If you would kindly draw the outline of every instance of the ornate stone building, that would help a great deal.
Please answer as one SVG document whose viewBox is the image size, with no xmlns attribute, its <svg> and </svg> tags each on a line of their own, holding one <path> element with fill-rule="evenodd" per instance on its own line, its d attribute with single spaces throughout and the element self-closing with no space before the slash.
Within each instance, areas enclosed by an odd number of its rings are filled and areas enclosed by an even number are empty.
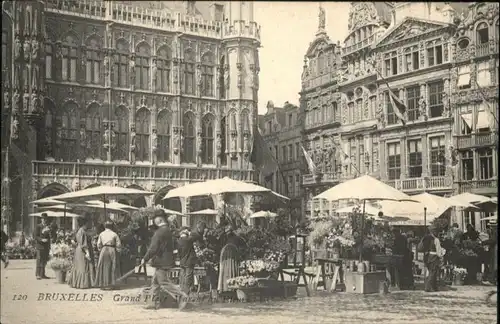
<svg viewBox="0 0 500 324">
<path fill-rule="evenodd" d="M 303 119 L 303 114 L 300 108 L 287 102 L 281 107 L 275 107 L 273 102 L 269 101 L 267 104 L 267 111 L 265 115 L 258 115 L 259 127 L 265 141 L 279 165 L 279 172 L 266 179 L 261 176 L 260 181 L 264 186 L 290 198 L 290 203 L 291 219 L 297 220 L 301 218 L 303 213 L 302 201 L 303 203 L 302 176 L 304 168 L 301 145 L 302 141 Z"/>
<path fill-rule="evenodd" d="M 470 192 L 490 196 L 496 196 L 498 189 L 498 122 L 489 114 L 488 109 L 493 112 L 498 121 L 499 52 L 499 3 L 475 3 L 470 9 L 457 26 L 457 31 L 453 38 L 452 49 L 455 54 L 455 61 L 451 73 L 452 106 L 456 107 L 453 112 L 455 121 L 453 130 L 456 153 L 454 157 L 457 161 L 457 191 L 462 192 Z M 472 223 L 478 229 L 484 230 L 486 224 L 480 220 L 484 214 L 476 213 L 463 213 L 462 224 Z"/>
<path fill-rule="evenodd" d="M 319 175 L 303 175 L 303 183 L 306 190 L 306 214 L 313 217 L 330 215 L 337 205 L 324 201 L 311 201 L 311 197 L 334 184 L 362 174 L 370 174 L 409 194 L 419 193 L 425 191 L 443 195 L 452 195 L 457 177 L 456 145 L 453 140 L 453 127 L 456 123 L 455 73 L 455 50 L 459 26 L 469 19 L 462 14 L 473 12 L 481 4 L 453 3 L 428 3 L 352 2 L 348 22 L 348 34 L 341 49 L 333 43 L 323 31 L 325 10 L 320 9 L 320 30 L 307 51 L 302 81 L 301 104 L 306 111 L 305 124 L 305 145 L 321 171 Z M 393 91 L 406 104 L 405 127 L 395 114 L 389 99 L 389 90 Z M 490 18 L 489 30 L 493 33 L 494 19 Z M 499 8 L 494 5 L 482 8 Z M 492 187 L 497 188 L 496 179 Z M 495 62 L 492 55 L 489 61 Z"/>
<path fill-rule="evenodd" d="M 191 182 L 230 176 L 235 179 L 253 181 L 254 173 L 248 160 L 252 142 L 252 128 L 257 119 L 257 101 L 259 70 L 258 49 L 260 45 L 260 28 L 253 20 L 253 2 L 206 2 L 184 1 L 161 2 L 151 1 L 53 1 L 3 1 L 2 6 L 2 153 L 2 169 L 7 160 L 8 170 L 4 177 L 11 180 L 7 188 L 22 195 L 4 195 L 2 202 L 9 224 L 18 228 L 20 221 L 27 230 L 31 200 L 100 184 L 134 187 L 155 191 L 154 197 L 135 205 L 158 204 L 169 189 Z M 186 212 L 214 202 L 185 201 L 181 209 Z M 180 201 L 165 204 L 180 211 Z"/>
</svg>

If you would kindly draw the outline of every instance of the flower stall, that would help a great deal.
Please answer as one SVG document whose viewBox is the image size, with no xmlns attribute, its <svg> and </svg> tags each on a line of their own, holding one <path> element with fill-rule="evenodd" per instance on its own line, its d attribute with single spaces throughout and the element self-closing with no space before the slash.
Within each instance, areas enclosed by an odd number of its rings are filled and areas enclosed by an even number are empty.
<svg viewBox="0 0 500 324">
<path fill-rule="evenodd" d="M 66 276 L 68 272 L 72 267 L 73 249 L 71 246 L 63 242 L 51 244 L 51 248 L 49 252 L 49 257 L 48 266 L 55 272 L 58 283 L 62 283 L 66 282 Z"/>
</svg>

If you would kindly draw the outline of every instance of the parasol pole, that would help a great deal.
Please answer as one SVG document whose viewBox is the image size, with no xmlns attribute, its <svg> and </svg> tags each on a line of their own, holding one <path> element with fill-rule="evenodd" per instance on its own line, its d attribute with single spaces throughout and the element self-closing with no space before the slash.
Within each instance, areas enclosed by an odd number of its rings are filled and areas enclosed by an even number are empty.
<svg viewBox="0 0 500 324">
<path fill-rule="evenodd" d="M 364 199 L 363 202 L 363 211 L 361 217 L 361 233 L 360 250 L 359 261 L 362 262 L 363 243 L 364 239 L 364 227 L 365 209 L 366 199 Z"/>
<path fill-rule="evenodd" d="M 103 197 L 104 209 L 105 218 L 105 222 L 107 221 L 107 217 L 106 202 L 106 196 L 104 193 Z"/>
<path fill-rule="evenodd" d="M 66 207 L 67 205 L 65 201 L 64 206 L 63 221 L 63 233 L 66 234 L 65 223 L 66 225 Z"/>
<path fill-rule="evenodd" d="M 426 219 L 427 221 L 426 217 L 427 207 L 424 207 L 424 236 L 427 235 L 427 230 Z M 425 272 L 424 270 L 424 282 L 425 282 L 427 275 L 428 268 Z M 424 263 L 424 269 L 426 268 Z"/>
</svg>

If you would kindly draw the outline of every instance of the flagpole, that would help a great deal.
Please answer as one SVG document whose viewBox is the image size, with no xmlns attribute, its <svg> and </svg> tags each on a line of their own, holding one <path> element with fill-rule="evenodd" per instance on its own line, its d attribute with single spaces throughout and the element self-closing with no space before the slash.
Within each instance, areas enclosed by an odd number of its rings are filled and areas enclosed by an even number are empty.
<svg viewBox="0 0 500 324">
<path fill-rule="evenodd" d="M 476 77 L 475 82 L 477 86 L 477 90 L 478 89 L 483 99 L 483 101 L 488 107 L 489 112 L 493 117 L 493 118 L 496 123 L 498 127 L 499 124 L 499 120 L 498 122 L 497 116 L 494 115 L 490 105 L 487 99 L 485 94 L 484 93 L 482 88 L 479 84 Z"/>
</svg>

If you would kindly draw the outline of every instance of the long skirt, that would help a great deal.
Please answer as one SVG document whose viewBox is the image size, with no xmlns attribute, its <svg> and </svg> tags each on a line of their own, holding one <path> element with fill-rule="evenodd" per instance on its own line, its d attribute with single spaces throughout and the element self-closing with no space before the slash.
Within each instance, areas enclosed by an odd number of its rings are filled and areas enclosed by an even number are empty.
<svg viewBox="0 0 500 324">
<path fill-rule="evenodd" d="M 238 252 L 238 248 L 233 244 L 226 244 L 223 248 L 221 252 L 219 270 L 218 291 L 221 292 L 229 291 L 227 281 L 228 279 L 233 278 L 239 276 Z"/>
<path fill-rule="evenodd" d="M 68 285 L 74 288 L 82 289 L 91 288 L 93 281 L 95 268 L 93 262 L 85 258 L 85 254 L 81 248 L 77 248 L 75 252 L 73 267 L 70 277 L 68 279 Z"/>
<path fill-rule="evenodd" d="M 104 246 L 101 251 L 100 254 L 96 272 L 96 276 L 94 284 L 95 287 L 106 288 L 112 287 L 116 284 L 116 280 L 121 276 L 119 254 L 114 247 Z"/>
</svg>

